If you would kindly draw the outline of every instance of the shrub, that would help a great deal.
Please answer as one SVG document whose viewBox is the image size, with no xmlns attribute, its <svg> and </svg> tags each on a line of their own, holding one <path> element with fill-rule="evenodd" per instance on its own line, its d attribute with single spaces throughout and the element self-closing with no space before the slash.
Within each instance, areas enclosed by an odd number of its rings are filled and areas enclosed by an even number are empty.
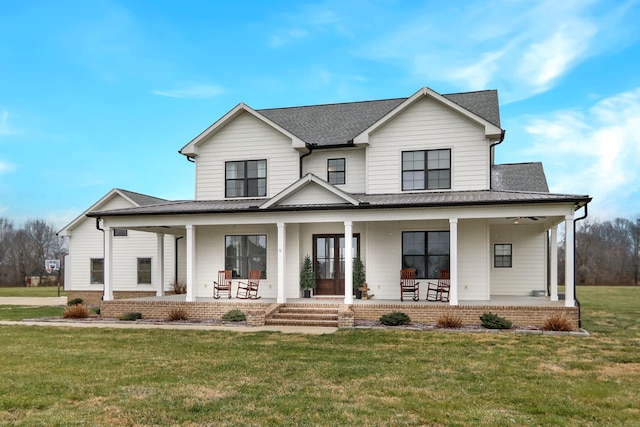
<svg viewBox="0 0 640 427">
<path fill-rule="evenodd" d="M 83 299 L 81 298 L 75 298 L 71 300 L 70 299 L 67 303 L 67 306 L 73 306 L 80 305 L 83 303 Z"/>
<path fill-rule="evenodd" d="M 172 290 L 175 294 L 186 294 L 186 282 L 179 280 L 175 280 L 171 282 L 170 286 Z"/>
<path fill-rule="evenodd" d="M 188 320 L 188 316 L 186 311 L 183 309 L 178 308 L 176 309 L 171 309 L 168 314 L 167 319 L 167 320 L 172 321 L 181 321 Z"/>
<path fill-rule="evenodd" d="M 410 323 L 411 321 L 410 317 L 406 314 L 402 312 L 391 312 L 380 317 L 380 322 L 387 326 L 391 326 L 404 325 Z"/>
<path fill-rule="evenodd" d="M 235 322 L 245 321 L 246 319 L 246 315 L 242 311 L 235 309 L 226 313 L 222 316 L 222 320 L 226 321 Z"/>
<path fill-rule="evenodd" d="M 64 311 L 62 317 L 66 319 L 80 319 L 89 317 L 89 310 L 87 306 L 79 304 L 77 305 L 68 306 Z"/>
<path fill-rule="evenodd" d="M 555 314 L 545 320 L 543 326 L 543 330 L 558 331 L 572 331 L 573 329 L 570 319 L 563 313 L 560 314 Z"/>
<path fill-rule="evenodd" d="M 127 312 L 122 315 L 119 319 L 119 320 L 126 321 L 133 321 L 137 320 L 142 319 L 142 313 L 136 312 Z"/>
<path fill-rule="evenodd" d="M 455 328 L 453 329 L 459 328 L 463 326 L 463 322 L 460 316 L 448 313 L 443 313 L 438 319 L 436 323 L 437 327 L 442 328 Z"/>
<path fill-rule="evenodd" d="M 510 329 L 512 326 L 512 322 L 508 320 L 490 312 L 485 312 L 480 317 L 481 322 L 483 327 L 490 329 Z"/>
</svg>

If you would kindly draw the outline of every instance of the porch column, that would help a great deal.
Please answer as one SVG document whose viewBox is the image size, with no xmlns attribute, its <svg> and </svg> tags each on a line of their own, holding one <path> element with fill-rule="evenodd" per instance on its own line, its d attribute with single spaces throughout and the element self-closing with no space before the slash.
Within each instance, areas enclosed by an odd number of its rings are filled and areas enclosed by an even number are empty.
<svg viewBox="0 0 640 427">
<path fill-rule="evenodd" d="M 458 305 L 458 264 L 458 218 L 449 218 L 450 228 L 450 299 L 450 305 Z"/>
<path fill-rule="evenodd" d="M 277 223 L 277 264 L 278 268 L 277 275 L 277 303 L 285 303 L 286 301 L 284 285 L 285 285 L 285 258 L 286 236 L 286 223 Z"/>
<path fill-rule="evenodd" d="M 157 241 L 157 248 L 156 259 L 157 257 L 156 266 L 156 270 L 157 284 L 158 286 L 156 296 L 164 296 L 164 237 L 164 233 L 156 233 Z"/>
<path fill-rule="evenodd" d="M 344 304 L 353 304 L 353 245 L 352 238 L 353 240 L 352 221 L 345 221 L 344 224 L 345 230 L 344 234 L 345 238 L 345 279 L 344 281 L 345 293 Z"/>
<path fill-rule="evenodd" d="M 113 270 L 112 266 L 113 260 L 113 230 L 108 226 L 104 226 L 104 241 L 103 276 L 104 288 L 103 301 L 110 301 L 114 299 L 113 290 L 113 285 L 112 281 L 113 277 Z"/>
<path fill-rule="evenodd" d="M 196 276 L 196 268 L 195 249 L 196 245 L 195 236 L 196 226 L 189 224 L 186 227 L 186 301 L 192 302 L 196 300 L 195 296 Z"/>
<path fill-rule="evenodd" d="M 572 307 L 575 305 L 574 298 L 574 255 L 574 219 L 573 215 L 565 215 L 565 237 L 566 235 L 565 244 L 565 307 Z"/>
<path fill-rule="evenodd" d="M 558 253 L 557 230 L 557 226 L 553 226 L 550 231 L 550 267 L 549 265 L 550 273 L 550 301 L 558 301 Z"/>
</svg>

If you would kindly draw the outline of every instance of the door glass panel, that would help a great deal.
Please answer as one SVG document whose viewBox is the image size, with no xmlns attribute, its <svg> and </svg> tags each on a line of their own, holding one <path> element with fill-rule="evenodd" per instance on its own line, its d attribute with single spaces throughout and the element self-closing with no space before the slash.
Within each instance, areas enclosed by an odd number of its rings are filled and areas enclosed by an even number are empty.
<svg viewBox="0 0 640 427">
<path fill-rule="evenodd" d="M 318 237 L 316 243 L 317 269 L 317 275 L 318 279 L 329 279 L 333 278 L 335 274 L 334 251 L 335 238 L 330 238 Z"/>
</svg>

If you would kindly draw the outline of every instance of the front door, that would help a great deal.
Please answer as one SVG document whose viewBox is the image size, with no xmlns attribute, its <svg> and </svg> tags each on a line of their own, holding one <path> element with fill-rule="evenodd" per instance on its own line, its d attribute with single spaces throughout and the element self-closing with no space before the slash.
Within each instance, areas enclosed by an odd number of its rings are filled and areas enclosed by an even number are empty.
<svg viewBox="0 0 640 427">
<path fill-rule="evenodd" d="M 316 295 L 344 295 L 345 291 L 344 285 L 345 251 L 345 240 L 344 235 L 314 235 L 314 263 L 316 275 Z M 352 241 L 353 248 L 352 257 L 359 257 L 359 235 L 354 235 Z"/>
</svg>

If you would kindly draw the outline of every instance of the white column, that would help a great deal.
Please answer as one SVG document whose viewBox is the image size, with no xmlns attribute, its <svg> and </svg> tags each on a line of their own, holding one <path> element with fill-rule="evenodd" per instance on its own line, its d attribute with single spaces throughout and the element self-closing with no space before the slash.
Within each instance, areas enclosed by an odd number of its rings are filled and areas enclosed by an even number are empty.
<svg viewBox="0 0 640 427">
<path fill-rule="evenodd" d="M 285 284 L 285 259 L 286 237 L 286 223 L 277 223 L 277 264 L 278 268 L 277 275 L 277 303 L 286 303 L 285 290 L 284 288 Z"/>
<path fill-rule="evenodd" d="M 458 305 L 458 255 L 458 218 L 449 218 L 450 228 L 450 296 L 449 300 L 451 305 Z"/>
<path fill-rule="evenodd" d="M 187 279 L 186 288 L 186 301 L 195 301 L 196 271 L 196 250 L 195 252 L 196 244 L 196 226 L 189 224 L 186 227 L 186 281 Z"/>
<path fill-rule="evenodd" d="M 157 241 L 156 266 L 157 288 L 156 296 L 164 296 L 164 237 L 164 233 L 156 233 Z"/>
<path fill-rule="evenodd" d="M 344 234 L 345 240 L 345 288 L 345 293 L 344 304 L 353 304 L 353 245 L 352 238 L 353 240 L 352 221 L 345 221 L 344 224 L 345 230 Z"/>
<path fill-rule="evenodd" d="M 549 265 L 550 273 L 550 301 L 558 301 L 558 251 L 557 230 L 557 226 L 553 226 L 550 231 L 550 267 Z"/>
<path fill-rule="evenodd" d="M 104 288 L 103 301 L 110 301 L 114 299 L 113 290 L 113 273 L 112 275 L 113 269 L 112 265 L 113 263 L 113 231 L 109 226 L 104 226 L 104 252 L 103 267 L 104 269 L 103 274 Z"/>
<path fill-rule="evenodd" d="M 565 307 L 571 307 L 575 306 L 574 297 L 574 231 L 573 227 L 574 223 L 574 219 L 573 215 L 565 215 L 565 237 L 566 235 L 565 244 Z"/>
</svg>

